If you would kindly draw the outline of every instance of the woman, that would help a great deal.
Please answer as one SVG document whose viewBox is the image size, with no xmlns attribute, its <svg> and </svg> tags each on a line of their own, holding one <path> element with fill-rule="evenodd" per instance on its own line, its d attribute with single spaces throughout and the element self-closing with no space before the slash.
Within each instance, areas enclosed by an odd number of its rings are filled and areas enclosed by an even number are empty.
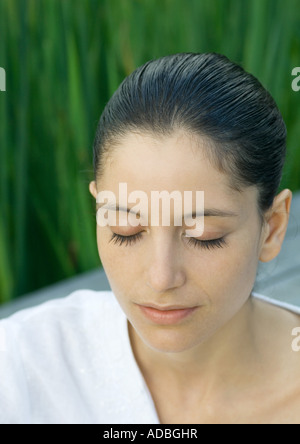
<svg viewBox="0 0 300 444">
<path fill-rule="evenodd" d="M 259 261 L 266 262 L 278 256 L 287 228 L 292 193 L 287 188 L 277 194 L 285 158 L 286 128 L 275 102 L 259 81 L 222 55 L 214 54 L 181 53 L 150 61 L 137 69 L 125 79 L 107 104 L 100 119 L 94 143 L 94 161 L 95 177 L 89 188 L 98 206 L 97 242 L 100 258 L 111 286 L 111 293 L 80 290 L 61 300 L 56 300 L 16 314 L 1 323 L 6 339 L 4 356 L 0 365 L 2 422 L 55 423 L 59 422 L 126 423 L 300 423 L 300 355 L 292 350 L 292 330 L 300 325 L 300 308 L 282 304 L 252 292 Z M 164 191 L 170 194 L 175 190 L 182 196 L 187 191 L 204 193 L 204 215 L 196 214 L 203 222 L 196 238 L 186 234 L 196 219 L 187 219 L 170 207 L 170 224 L 152 224 L 152 193 Z M 132 203 L 122 211 L 119 184 L 126 184 L 128 193 L 138 193 L 148 199 L 134 222 L 127 215 Z M 103 190 L 109 198 L 106 202 L 101 198 Z M 178 225 L 173 222 L 177 218 L 185 221 Z M 105 222 L 101 208 L 109 215 Z"/>
</svg>

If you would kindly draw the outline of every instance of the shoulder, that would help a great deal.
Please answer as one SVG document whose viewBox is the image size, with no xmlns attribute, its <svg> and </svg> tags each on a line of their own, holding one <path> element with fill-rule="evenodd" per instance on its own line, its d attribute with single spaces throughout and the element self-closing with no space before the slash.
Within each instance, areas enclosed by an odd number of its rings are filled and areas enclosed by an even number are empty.
<svg viewBox="0 0 300 444">
<path fill-rule="evenodd" d="M 260 344 L 264 346 L 263 353 L 270 360 L 270 373 L 277 368 L 276 375 L 278 387 L 283 387 L 287 388 L 287 384 L 282 385 L 282 381 L 285 380 L 291 385 L 291 392 L 295 392 L 299 393 L 300 387 L 299 379 L 300 369 L 300 307 L 293 304 L 256 293 L 253 293 L 254 298 L 257 318 L 257 331 L 260 335 Z"/>
<path fill-rule="evenodd" d="M 22 344 L 22 348 L 18 347 L 19 353 L 23 355 L 54 350 L 63 351 L 65 347 L 69 350 L 77 344 L 87 341 L 92 342 L 95 335 L 97 336 L 97 341 L 105 340 L 113 331 L 110 320 L 114 318 L 114 324 L 117 328 L 118 321 L 122 322 L 124 315 L 113 293 L 108 291 L 77 290 L 66 297 L 50 300 L 32 308 L 24 309 L 14 314 L 0 322 L 0 330 L 5 338 L 6 351 L 12 353 L 16 350 L 13 343 Z"/>
<path fill-rule="evenodd" d="M 292 303 L 281 300 L 264 295 L 260 293 L 254 292 L 252 292 L 252 296 L 256 299 L 270 304 L 277 307 L 282 308 L 295 314 L 300 316 L 300 303 L 296 304 L 292 304 Z"/>
<path fill-rule="evenodd" d="M 17 331 L 21 329 L 32 328 L 32 326 L 38 324 L 41 328 L 53 325 L 58 326 L 61 324 L 65 325 L 69 322 L 78 322 L 83 323 L 90 320 L 95 317 L 100 318 L 104 315 L 105 311 L 120 311 L 119 305 L 112 291 L 96 291 L 83 289 L 81 290 L 76 290 L 66 297 L 53 299 L 38 305 L 30 308 L 23 309 L 6 318 L 0 322 L 3 328 L 15 329 Z"/>
<path fill-rule="evenodd" d="M 99 332 L 109 325 L 108 320 L 113 316 L 116 322 L 124 316 L 124 315 L 112 291 L 107 291 L 77 290 L 66 297 L 50 300 L 34 307 L 21 310 L 10 316 L 0 321 L 0 347 L 10 353 L 15 352 L 14 342 L 22 343 L 23 348 L 17 347 L 20 352 L 26 350 L 26 347 L 39 346 L 45 348 L 58 341 L 72 339 L 67 335 L 72 332 L 73 340 L 77 332 L 84 330 L 87 336 L 90 331 L 95 329 Z"/>
<path fill-rule="evenodd" d="M 6 318 L 5 320 L 9 320 L 15 322 L 20 322 L 32 319 L 38 316 L 49 315 L 56 311 L 65 313 L 68 311 L 78 308 L 81 310 L 89 307 L 92 305 L 113 305 L 116 301 L 115 297 L 112 291 L 97 291 L 86 289 L 80 289 L 71 293 L 67 296 L 60 298 L 51 299 L 36 306 L 20 310 Z"/>
<path fill-rule="evenodd" d="M 122 354 L 119 337 L 124 331 L 126 317 L 114 295 L 111 291 L 78 290 L 63 298 L 48 301 L 35 307 L 22 310 L 1 321 L 0 322 L 0 423 L 30 422 L 34 420 L 40 422 L 51 420 L 58 423 L 65 416 L 72 422 L 76 415 L 83 419 L 86 412 L 77 399 L 81 395 L 93 400 L 94 387 L 102 387 L 99 381 L 104 381 L 110 371 L 114 357 Z M 66 407 L 72 401 L 72 406 Z M 55 399 L 55 409 L 53 404 Z"/>
</svg>

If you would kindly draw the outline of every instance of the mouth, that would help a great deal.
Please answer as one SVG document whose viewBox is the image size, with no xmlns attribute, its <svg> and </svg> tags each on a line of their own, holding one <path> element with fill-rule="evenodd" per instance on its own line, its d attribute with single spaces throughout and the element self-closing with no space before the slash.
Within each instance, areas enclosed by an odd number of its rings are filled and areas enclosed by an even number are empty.
<svg viewBox="0 0 300 444">
<path fill-rule="evenodd" d="M 170 306 L 159 306 L 152 304 L 137 304 L 140 310 L 145 317 L 155 323 L 165 325 L 169 325 L 177 323 L 191 316 L 200 306 L 188 307 L 184 307 L 176 305 Z"/>
</svg>

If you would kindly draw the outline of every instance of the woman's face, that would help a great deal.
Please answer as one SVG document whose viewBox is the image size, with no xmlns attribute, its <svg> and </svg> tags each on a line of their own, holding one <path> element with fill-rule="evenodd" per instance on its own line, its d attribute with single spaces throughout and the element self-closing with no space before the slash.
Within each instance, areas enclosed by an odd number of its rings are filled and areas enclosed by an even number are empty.
<svg viewBox="0 0 300 444">
<path fill-rule="evenodd" d="M 229 177 L 215 169 L 204 155 L 205 141 L 193 139 L 181 131 L 172 136 L 158 139 L 145 135 L 130 133 L 115 150 L 111 160 L 107 163 L 105 172 L 95 189 L 95 183 L 91 183 L 90 189 L 94 197 L 102 190 L 112 190 L 119 204 L 119 183 L 126 183 L 128 196 L 132 191 L 140 190 L 146 193 L 149 203 L 147 224 L 138 226 L 119 226 L 118 214 L 124 219 L 128 214 L 118 212 L 116 225 L 97 226 L 97 242 L 101 261 L 113 291 L 128 319 L 141 339 L 153 349 L 168 352 L 180 352 L 195 346 L 210 337 L 236 314 L 249 297 L 255 281 L 263 236 L 257 210 L 257 189 L 252 187 L 240 193 L 229 189 Z M 170 207 L 170 226 L 151 226 L 151 191 L 164 191 L 171 193 L 176 189 L 184 197 L 184 191 L 192 191 L 194 211 L 196 203 L 196 190 L 204 191 L 204 211 L 215 209 L 236 214 L 224 216 L 204 216 L 204 232 L 197 240 L 207 241 L 222 238 L 217 247 L 212 244 L 192 244 L 192 238 L 184 236 L 190 226 L 185 226 L 185 220 L 180 227 L 174 224 L 174 205 Z M 189 311 L 165 312 L 149 310 L 140 307 L 151 305 L 164 309 L 170 307 L 195 308 Z M 114 233 L 123 236 L 141 235 L 131 244 L 125 240 L 122 244 L 111 239 Z M 134 207 L 137 203 L 128 203 L 128 208 Z"/>
</svg>

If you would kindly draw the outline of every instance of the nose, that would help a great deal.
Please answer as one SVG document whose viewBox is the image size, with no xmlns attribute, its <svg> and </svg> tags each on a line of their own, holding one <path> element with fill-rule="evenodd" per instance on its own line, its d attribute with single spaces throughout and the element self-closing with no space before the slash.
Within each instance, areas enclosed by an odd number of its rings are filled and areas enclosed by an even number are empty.
<svg viewBox="0 0 300 444">
<path fill-rule="evenodd" d="M 161 293 L 165 292 L 169 290 L 181 287 L 185 282 L 186 278 L 185 274 L 183 261 L 181 252 L 175 242 L 174 242 L 162 233 L 157 235 L 155 241 L 153 238 L 153 246 L 149 253 L 149 263 L 150 265 L 147 272 L 148 275 L 147 284 L 150 288 L 156 292 Z"/>
</svg>

